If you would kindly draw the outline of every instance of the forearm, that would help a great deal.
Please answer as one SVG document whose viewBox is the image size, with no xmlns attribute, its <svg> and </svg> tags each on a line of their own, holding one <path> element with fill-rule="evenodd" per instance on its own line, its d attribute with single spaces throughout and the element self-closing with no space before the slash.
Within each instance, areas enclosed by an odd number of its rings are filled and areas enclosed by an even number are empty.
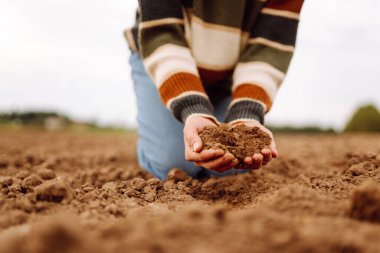
<svg viewBox="0 0 380 253">
<path fill-rule="evenodd" d="M 294 52 L 298 25 L 299 14 L 303 1 L 296 0 L 282 1 L 274 1 L 269 0 L 261 12 L 250 34 L 250 38 L 248 44 L 243 52 L 235 69 L 233 77 L 232 95 L 233 97 L 227 116 L 227 122 L 242 119 L 255 119 L 263 123 L 265 113 L 270 110 L 274 101 L 276 94 L 284 79 Z"/>
<path fill-rule="evenodd" d="M 142 21 L 139 27 L 140 31 L 140 53 L 143 59 L 145 67 L 153 81 L 156 85 L 162 100 L 166 107 L 170 109 L 175 117 L 179 120 L 183 122 L 191 115 L 196 113 L 211 116 L 213 109 L 204 89 L 200 79 L 194 58 L 193 58 L 184 35 L 184 20 L 182 12 L 182 1 L 176 0 L 164 1 L 140 0 L 140 5 Z"/>
</svg>

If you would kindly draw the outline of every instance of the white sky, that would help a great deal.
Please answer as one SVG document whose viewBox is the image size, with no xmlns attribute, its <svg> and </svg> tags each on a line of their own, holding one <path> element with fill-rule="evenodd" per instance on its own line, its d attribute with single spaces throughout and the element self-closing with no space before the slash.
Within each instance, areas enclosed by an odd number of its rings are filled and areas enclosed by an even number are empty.
<svg viewBox="0 0 380 253">
<path fill-rule="evenodd" d="M 0 112 L 12 109 L 24 110 L 35 109 L 58 110 L 78 119 L 95 120 L 107 124 L 135 125 L 136 110 L 129 66 L 127 62 L 129 54 L 122 33 L 124 28 L 134 23 L 134 12 L 137 4 L 135 0 L 0 0 Z M 353 109 L 362 103 L 373 102 L 380 106 L 380 0 L 307 0 L 302 13 L 296 52 L 289 73 L 267 118 L 267 123 L 300 125 L 309 124 L 316 124 L 341 128 L 350 116 Z"/>
</svg>

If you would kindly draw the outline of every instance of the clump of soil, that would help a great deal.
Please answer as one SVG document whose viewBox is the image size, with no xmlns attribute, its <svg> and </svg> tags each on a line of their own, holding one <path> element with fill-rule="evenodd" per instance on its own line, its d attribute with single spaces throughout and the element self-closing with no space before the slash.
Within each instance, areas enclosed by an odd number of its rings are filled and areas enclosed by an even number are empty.
<svg viewBox="0 0 380 253">
<path fill-rule="evenodd" d="M 204 149 L 221 149 L 229 152 L 237 158 L 240 162 L 239 167 L 244 166 L 244 157 L 250 157 L 256 153 L 261 153 L 261 149 L 268 148 L 271 142 L 271 137 L 266 133 L 257 127 L 249 127 L 243 124 L 234 127 L 227 124 L 222 124 L 218 127 L 214 126 L 208 126 L 200 133 L 200 137 L 202 140 Z"/>
<path fill-rule="evenodd" d="M 59 178 L 57 178 L 57 179 L 45 181 L 45 182 L 34 188 L 35 193 L 36 197 L 37 200 L 41 201 L 60 202 L 64 200 L 64 199 L 69 200 L 73 198 L 73 195 L 71 187 L 63 180 Z"/>
<path fill-rule="evenodd" d="M 380 186 L 371 181 L 365 183 L 361 186 L 357 188 L 354 192 L 351 200 L 350 217 L 360 220 L 376 222 L 380 223 Z"/>
</svg>

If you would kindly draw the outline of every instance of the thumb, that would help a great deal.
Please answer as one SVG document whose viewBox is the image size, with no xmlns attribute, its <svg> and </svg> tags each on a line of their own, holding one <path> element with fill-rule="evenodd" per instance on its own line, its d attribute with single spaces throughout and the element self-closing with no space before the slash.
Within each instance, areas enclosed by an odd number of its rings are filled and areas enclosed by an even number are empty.
<svg viewBox="0 0 380 253">
<path fill-rule="evenodd" d="M 202 141 L 198 134 L 195 132 L 193 133 L 192 133 L 189 139 L 190 139 L 190 143 L 192 148 L 194 152 L 199 153 L 202 149 Z"/>
</svg>

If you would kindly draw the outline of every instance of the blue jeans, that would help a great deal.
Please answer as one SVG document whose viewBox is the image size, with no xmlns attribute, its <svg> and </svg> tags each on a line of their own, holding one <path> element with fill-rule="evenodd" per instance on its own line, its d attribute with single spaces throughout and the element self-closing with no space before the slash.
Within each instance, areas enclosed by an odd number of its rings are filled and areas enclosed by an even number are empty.
<svg viewBox="0 0 380 253">
<path fill-rule="evenodd" d="M 158 178 L 165 179 L 169 171 L 173 168 L 179 168 L 194 178 L 216 176 L 222 176 L 245 172 L 241 170 L 230 170 L 224 173 L 220 173 L 203 169 L 186 160 L 184 154 L 183 124 L 176 120 L 168 109 L 163 105 L 156 87 L 146 72 L 141 59 L 137 53 L 132 53 L 129 60 L 131 67 L 135 93 L 137 102 L 138 116 L 137 115 L 139 137 L 137 145 L 137 155 L 140 166 Z M 214 115 L 219 121 L 223 121 L 223 117 L 228 107 L 231 97 L 229 83 L 225 82 L 227 84 L 216 84 L 219 89 L 211 88 L 206 90 L 214 107 Z"/>
</svg>

